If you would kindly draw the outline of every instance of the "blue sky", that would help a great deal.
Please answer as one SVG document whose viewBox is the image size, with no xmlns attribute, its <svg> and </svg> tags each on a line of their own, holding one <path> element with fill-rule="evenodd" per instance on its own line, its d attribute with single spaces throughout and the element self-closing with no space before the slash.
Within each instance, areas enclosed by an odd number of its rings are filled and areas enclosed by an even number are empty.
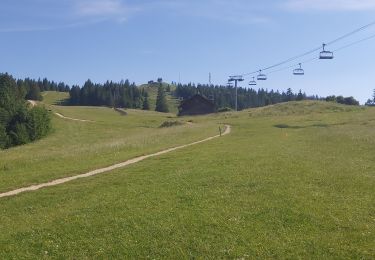
<svg viewBox="0 0 375 260">
<path fill-rule="evenodd" d="M 229 75 L 247 73 L 273 64 L 309 50 L 340 36 L 365 24 L 375 21 L 375 0 L 369 0 L 234 0 L 230 1 L 218 0 L 76 0 L 0 0 L 0 72 L 8 72 L 19 78 L 29 77 L 33 78 L 46 77 L 52 80 L 81 85 L 89 78 L 96 82 L 127 79 L 140 84 L 161 76 L 166 81 L 178 81 L 181 74 L 181 82 L 207 83 L 209 71 L 212 75 L 212 83 L 225 84 Z M 301 89 L 309 94 L 353 96 L 364 103 L 370 97 L 375 86 L 375 38 L 336 53 L 334 61 L 317 61 L 303 65 L 306 75 L 302 77 L 293 76 L 291 69 L 269 75 L 269 80 L 256 87 L 285 90 L 290 87 L 295 91 Z M 329 47 L 333 50 L 350 43 L 375 34 L 375 26 Z M 241 85 L 246 87 L 250 77 Z M 305 58 L 316 57 L 318 52 Z"/>
</svg>

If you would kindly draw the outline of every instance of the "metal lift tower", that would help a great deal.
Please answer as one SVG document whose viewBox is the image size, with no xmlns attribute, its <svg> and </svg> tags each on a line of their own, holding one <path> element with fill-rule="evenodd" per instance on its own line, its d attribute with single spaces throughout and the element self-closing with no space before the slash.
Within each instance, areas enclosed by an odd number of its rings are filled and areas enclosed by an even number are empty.
<svg viewBox="0 0 375 260">
<path fill-rule="evenodd" d="M 235 82 L 235 110 L 238 111 L 238 91 L 237 93 L 238 82 L 244 81 L 244 80 L 243 76 L 230 76 L 228 82 Z"/>
</svg>

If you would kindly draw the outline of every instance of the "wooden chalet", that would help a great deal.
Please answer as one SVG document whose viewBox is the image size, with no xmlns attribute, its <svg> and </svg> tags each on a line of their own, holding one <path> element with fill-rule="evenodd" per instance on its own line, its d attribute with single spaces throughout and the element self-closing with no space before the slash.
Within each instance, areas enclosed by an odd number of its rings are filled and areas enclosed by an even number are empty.
<svg viewBox="0 0 375 260">
<path fill-rule="evenodd" d="M 215 104 L 210 100 L 202 96 L 203 95 L 196 94 L 190 98 L 182 101 L 179 107 L 179 116 L 196 115 L 202 115 L 206 114 L 215 113 L 216 111 Z"/>
</svg>

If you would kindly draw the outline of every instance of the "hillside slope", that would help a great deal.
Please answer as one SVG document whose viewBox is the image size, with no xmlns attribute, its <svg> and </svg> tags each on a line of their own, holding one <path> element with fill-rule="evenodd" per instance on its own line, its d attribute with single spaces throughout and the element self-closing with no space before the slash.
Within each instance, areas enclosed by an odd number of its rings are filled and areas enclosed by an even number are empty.
<svg viewBox="0 0 375 260">
<path fill-rule="evenodd" d="M 107 108 L 57 107 L 70 116 L 95 118 L 95 123 L 66 122 L 56 118 L 56 135 L 34 144 L 1 153 L 0 175 L 2 190 L 28 182 L 40 181 L 47 177 L 46 173 L 55 171 L 75 173 L 122 158 L 147 153 L 155 149 L 218 132 L 219 123 L 232 125 L 232 134 L 202 144 L 146 160 L 125 169 L 121 169 L 98 176 L 1 200 L 0 258 L 130 258 L 183 259 L 187 258 L 230 259 L 375 259 L 375 211 L 375 108 L 347 107 L 325 102 L 293 102 L 270 107 L 188 118 L 194 123 L 175 128 L 159 129 L 160 123 L 173 115 L 131 110 L 129 116 L 121 116 Z"/>
<path fill-rule="evenodd" d="M 156 105 L 156 101 L 158 89 L 158 85 L 156 84 L 151 84 L 153 85 L 148 84 L 144 84 L 139 87 L 142 88 L 146 90 L 149 95 L 149 101 L 151 110 L 155 110 Z M 168 106 L 170 113 L 177 114 L 178 112 L 179 100 L 175 98 L 172 94 L 172 92 L 166 92 L 166 97 Z M 170 85 L 171 91 L 172 91 L 176 88 L 172 85 Z M 167 83 L 163 83 L 164 89 L 168 85 Z"/>
</svg>

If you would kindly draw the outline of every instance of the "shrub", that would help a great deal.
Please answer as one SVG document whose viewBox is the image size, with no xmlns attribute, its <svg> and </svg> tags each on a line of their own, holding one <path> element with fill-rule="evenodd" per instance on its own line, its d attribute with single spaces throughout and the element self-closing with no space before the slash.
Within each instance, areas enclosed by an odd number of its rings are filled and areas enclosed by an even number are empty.
<svg viewBox="0 0 375 260">
<path fill-rule="evenodd" d="M 160 127 L 161 128 L 166 128 L 170 127 L 183 125 L 185 123 L 178 121 L 166 121 L 162 123 Z"/>
<path fill-rule="evenodd" d="M 47 135 L 49 132 L 51 128 L 51 120 L 49 112 L 44 108 L 42 107 L 35 107 L 30 110 L 28 117 L 27 123 L 29 135 L 31 141 L 37 140 Z"/>
<path fill-rule="evenodd" d="M 232 109 L 228 107 L 224 107 L 220 108 L 216 111 L 220 113 L 223 112 L 228 112 L 232 111 Z"/>
</svg>

